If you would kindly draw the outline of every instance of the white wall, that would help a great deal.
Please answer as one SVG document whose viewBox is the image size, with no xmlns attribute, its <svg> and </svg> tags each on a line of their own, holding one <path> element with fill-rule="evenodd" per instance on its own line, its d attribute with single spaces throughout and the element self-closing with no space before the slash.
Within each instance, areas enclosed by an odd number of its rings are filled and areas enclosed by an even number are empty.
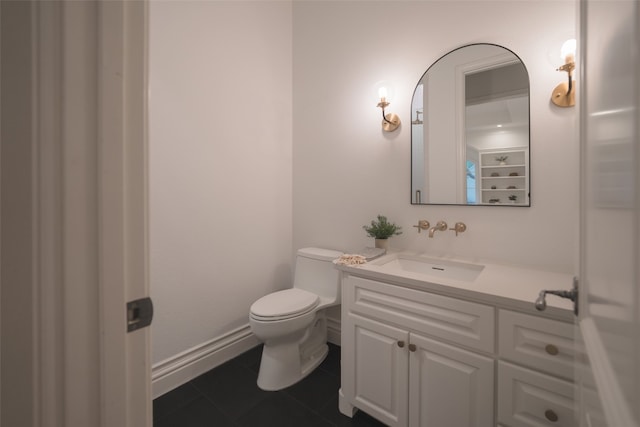
<svg viewBox="0 0 640 427">
<path fill-rule="evenodd" d="M 404 227 L 404 235 L 392 238 L 391 246 L 445 255 L 453 254 L 473 259 L 485 259 L 564 272 L 573 272 L 577 239 L 578 145 L 576 131 L 576 109 L 560 109 L 551 105 L 549 99 L 553 88 L 567 76 L 554 70 L 559 64 L 549 60 L 565 39 L 574 34 L 576 9 L 573 1 L 476 1 L 371 2 L 334 2 L 310 1 L 294 2 L 293 56 L 294 60 L 293 167 L 294 248 L 313 244 L 352 251 L 373 243 L 361 228 L 380 212 Z M 531 208 L 504 207 L 410 206 L 410 103 L 415 86 L 427 68 L 446 52 L 465 44 L 478 42 L 496 43 L 514 51 L 525 63 L 531 78 Z M 375 106 L 374 83 L 381 79 L 395 83 L 395 99 L 387 111 L 399 114 L 404 123 L 395 133 L 382 133 L 380 125 L 380 111 Z M 451 231 L 431 238 L 411 227 L 420 219 L 466 223 L 469 229 L 457 238 Z"/>
<path fill-rule="evenodd" d="M 153 330 L 153 363 L 166 360 L 248 324 L 249 305 L 260 296 L 291 285 L 292 228 L 292 110 L 291 73 L 292 65 L 291 2 L 278 1 L 237 2 L 233 1 L 152 1 L 150 9 L 150 269 L 151 291 L 155 307 Z"/>
</svg>

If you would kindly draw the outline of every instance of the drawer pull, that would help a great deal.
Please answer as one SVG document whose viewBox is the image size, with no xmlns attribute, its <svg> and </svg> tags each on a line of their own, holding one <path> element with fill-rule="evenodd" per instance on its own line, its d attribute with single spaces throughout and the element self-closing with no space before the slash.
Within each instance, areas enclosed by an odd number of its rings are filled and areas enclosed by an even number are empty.
<svg viewBox="0 0 640 427">
<path fill-rule="evenodd" d="M 558 348 L 555 345 L 549 344 L 545 346 L 545 351 L 550 355 L 554 356 L 558 354 L 559 352 Z"/>
<path fill-rule="evenodd" d="M 558 415 L 552 410 L 549 409 L 545 411 L 545 416 L 549 421 L 554 422 L 558 421 Z"/>
<path fill-rule="evenodd" d="M 408 347 L 410 352 L 415 352 L 417 348 L 415 344 L 409 344 L 409 346 Z"/>
<path fill-rule="evenodd" d="M 405 344 L 405 342 L 403 341 L 398 341 L 397 343 L 398 347 L 403 348 Z"/>
</svg>

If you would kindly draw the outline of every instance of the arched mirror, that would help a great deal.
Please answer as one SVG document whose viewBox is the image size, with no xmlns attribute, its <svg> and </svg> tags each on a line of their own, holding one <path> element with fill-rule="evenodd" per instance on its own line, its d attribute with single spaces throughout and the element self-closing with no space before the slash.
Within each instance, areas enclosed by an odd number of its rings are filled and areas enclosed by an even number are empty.
<svg viewBox="0 0 640 427">
<path fill-rule="evenodd" d="M 529 77 L 525 66 L 513 52 L 501 46 L 490 44 L 473 44 L 456 49 L 443 56 L 428 69 L 418 83 L 412 99 L 411 138 L 412 147 L 411 172 L 411 204 L 423 204 L 515 206 L 530 206 L 530 186 Z"/>
</svg>

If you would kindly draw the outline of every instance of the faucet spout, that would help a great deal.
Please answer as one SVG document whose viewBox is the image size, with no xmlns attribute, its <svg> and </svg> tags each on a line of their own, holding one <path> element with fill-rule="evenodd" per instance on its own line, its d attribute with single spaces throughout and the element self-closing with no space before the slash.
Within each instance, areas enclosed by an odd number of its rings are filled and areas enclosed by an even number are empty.
<svg viewBox="0 0 640 427">
<path fill-rule="evenodd" d="M 434 237 L 434 233 L 437 231 L 446 231 L 448 226 L 447 226 L 446 222 L 442 221 L 438 221 L 437 224 L 429 229 L 429 237 L 432 238 Z"/>
</svg>

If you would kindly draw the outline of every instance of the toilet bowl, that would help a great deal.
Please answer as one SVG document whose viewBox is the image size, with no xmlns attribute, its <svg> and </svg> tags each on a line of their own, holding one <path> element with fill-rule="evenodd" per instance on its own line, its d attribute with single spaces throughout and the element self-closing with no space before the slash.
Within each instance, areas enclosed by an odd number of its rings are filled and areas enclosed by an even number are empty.
<svg viewBox="0 0 640 427">
<path fill-rule="evenodd" d="M 343 253 L 319 248 L 304 248 L 297 251 L 293 288 L 271 293 L 257 300 L 250 308 L 249 321 L 250 327 L 255 336 L 264 343 L 257 383 L 262 390 L 279 390 L 296 383 L 313 371 L 324 359 L 328 353 L 327 336 L 326 308 L 340 304 L 340 290 L 339 275 L 332 262 Z"/>
</svg>

